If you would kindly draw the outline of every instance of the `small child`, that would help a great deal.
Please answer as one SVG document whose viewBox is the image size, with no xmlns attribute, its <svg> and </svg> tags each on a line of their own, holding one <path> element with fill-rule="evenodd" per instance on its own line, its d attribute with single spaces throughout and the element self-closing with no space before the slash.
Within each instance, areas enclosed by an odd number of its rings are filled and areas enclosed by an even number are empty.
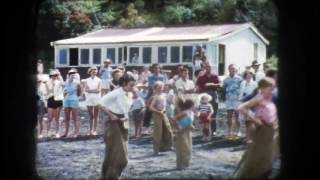
<svg viewBox="0 0 320 180">
<path fill-rule="evenodd" d="M 192 123 L 194 119 L 194 102 L 190 99 L 183 100 L 179 98 L 178 97 L 176 105 L 177 103 L 178 114 L 175 116 L 173 121 L 176 122 L 177 125 L 179 129 L 176 136 L 176 155 L 177 159 L 176 161 L 177 165 L 177 169 L 184 169 L 190 166 L 190 162 L 192 150 L 192 131 L 193 127 Z"/>
<path fill-rule="evenodd" d="M 158 155 L 158 152 L 172 149 L 173 138 L 172 137 L 172 131 L 171 126 L 165 111 L 166 107 L 166 97 L 164 93 L 163 94 L 164 83 L 160 81 L 156 81 L 153 86 L 154 98 L 153 96 L 152 100 L 150 104 L 150 109 L 153 113 L 154 126 L 153 133 L 153 135 L 154 155 Z"/>
<path fill-rule="evenodd" d="M 273 89 L 275 86 L 274 80 L 270 78 L 264 78 L 259 81 L 258 85 L 259 89 L 259 92 L 254 99 L 257 103 L 256 107 L 254 108 L 255 110 L 255 114 L 253 119 L 257 124 L 257 119 L 260 119 L 262 123 L 266 124 L 267 125 L 273 125 L 277 119 L 277 112 L 275 104 L 272 101 L 272 95 Z"/>
<path fill-rule="evenodd" d="M 202 129 L 203 135 L 202 141 L 209 141 L 210 130 L 211 124 L 211 117 L 214 111 L 212 105 L 208 102 L 210 102 L 212 98 L 209 94 L 205 93 L 203 93 L 199 95 L 200 103 L 198 107 L 198 115 L 201 126 L 202 124 L 203 131 Z"/>
<path fill-rule="evenodd" d="M 142 97 L 140 96 L 139 95 L 139 90 L 136 88 L 134 88 L 133 93 L 133 100 L 131 108 L 133 121 L 134 121 L 135 129 L 135 133 L 134 137 L 141 137 L 142 123 L 142 121 L 144 117 L 145 103 Z"/>
</svg>

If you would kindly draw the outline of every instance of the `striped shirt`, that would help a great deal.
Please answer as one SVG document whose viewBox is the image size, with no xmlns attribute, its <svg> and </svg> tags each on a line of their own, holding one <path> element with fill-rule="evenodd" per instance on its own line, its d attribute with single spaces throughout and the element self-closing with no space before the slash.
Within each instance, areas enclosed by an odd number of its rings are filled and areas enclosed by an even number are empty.
<svg viewBox="0 0 320 180">
<path fill-rule="evenodd" d="M 199 112 L 202 113 L 207 113 L 211 111 L 211 105 L 209 103 L 205 104 L 201 103 L 198 108 Z"/>
</svg>

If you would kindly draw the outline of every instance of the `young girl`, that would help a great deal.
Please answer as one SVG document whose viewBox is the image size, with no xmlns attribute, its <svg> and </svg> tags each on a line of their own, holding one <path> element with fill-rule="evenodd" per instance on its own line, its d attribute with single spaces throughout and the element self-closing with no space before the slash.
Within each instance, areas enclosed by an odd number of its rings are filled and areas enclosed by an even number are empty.
<svg viewBox="0 0 320 180">
<path fill-rule="evenodd" d="M 37 137 L 42 138 L 43 136 L 42 132 L 43 128 L 43 117 L 46 112 L 46 94 L 47 94 L 45 89 L 44 84 L 40 78 L 40 76 L 37 76 L 37 113 L 39 129 L 38 134 L 39 136 Z"/>
<path fill-rule="evenodd" d="M 67 137 L 69 129 L 71 116 L 71 113 L 74 121 L 74 128 L 75 130 L 74 137 L 78 137 L 79 133 L 78 115 L 79 103 L 79 97 L 81 94 L 81 88 L 79 83 L 77 80 L 76 76 L 77 70 L 75 69 L 70 69 L 68 73 L 68 79 L 66 82 L 64 92 L 65 96 L 63 106 L 64 106 L 65 114 L 65 133 L 60 137 Z"/>
<path fill-rule="evenodd" d="M 244 80 L 241 82 L 240 87 L 240 98 L 242 101 L 246 99 L 248 95 L 249 97 L 257 87 L 258 86 L 256 81 L 254 81 L 253 76 L 254 78 L 254 73 L 253 69 L 250 69 L 245 72 L 243 76 Z M 246 126 L 246 139 L 247 143 L 251 143 L 251 132 L 253 128 L 251 121 L 249 121 L 247 117 L 243 116 L 243 114 L 240 114 L 242 118 L 240 119 L 243 119 Z"/>
<path fill-rule="evenodd" d="M 153 141 L 154 155 L 158 155 L 159 151 L 169 150 L 172 148 L 172 144 L 173 142 L 171 126 L 169 121 L 165 112 L 166 102 L 166 98 L 163 92 L 164 83 L 160 81 L 156 81 L 153 86 L 154 97 L 153 98 L 150 105 L 150 109 L 153 113 L 154 124 L 153 137 Z"/>
<path fill-rule="evenodd" d="M 139 95 L 139 90 L 136 88 L 134 88 L 133 91 L 133 100 L 131 108 L 133 121 L 134 121 L 135 129 L 135 136 L 133 137 L 141 137 L 142 123 L 142 122 L 144 115 L 145 103 L 143 99 Z"/>
<path fill-rule="evenodd" d="M 101 79 L 97 77 L 97 68 L 95 67 L 90 67 L 88 70 L 88 75 L 89 73 L 90 77 L 86 79 L 85 89 L 86 95 L 86 103 L 90 119 L 89 121 L 90 129 L 88 133 L 88 135 L 97 135 L 96 128 L 97 128 L 99 111 L 98 104 L 99 99 L 100 101 L 101 83 Z"/>
<path fill-rule="evenodd" d="M 211 117 L 213 113 L 213 108 L 211 104 L 209 102 L 211 101 L 211 97 L 210 95 L 206 93 L 203 93 L 199 95 L 200 103 L 198 107 L 198 115 L 200 123 L 202 126 L 203 137 L 202 140 L 205 141 L 209 141 L 210 130 L 211 124 Z"/>
<path fill-rule="evenodd" d="M 176 138 L 176 155 L 177 159 L 176 161 L 177 165 L 177 169 L 183 169 L 189 167 L 190 163 L 191 156 L 192 150 L 192 128 L 193 130 L 192 124 L 194 117 L 194 103 L 191 99 L 187 99 L 184 101 L 180 98 L 178 98 L 176 103 L 178 111 L 178 114 L 174 117 L 173 121 L 177 124 L 178 124 L 179 130 L 177 133 Z"/>
<path fill-rule="evenodd" d="M 47 136 L 49 136 L 49 133 L 51 125 L 52 120 L 55 119 L 56 123 L 56 132 L 55 136 L 56 138 L 60 138 L 59 130 L 60 126 L 60 115 L 61 109 L 63 105 L 63 89 L 64 83 L 62 78 L 60 75 L 59 71 L 53 69 L 50 73 L 50 79 L 49 81 L 45 83 L 47 92 L 48 94 L 48 115 L 47 132 Z"/>
<path fill-rule="evenodd" d="M 264 78 L 259 81 L 258 85 L 259 91 L 257 95 L 252 99 L 240 105 L 239 110 L 242 113 L 248 116 L 251 121 L 255 124 L 256 128 L 252 136 L 252 142 L 243 156 L 232 178 L 239 179 L 259 179 L 266 178 L 270 174 L 272 166 L 273 152 L 273 137 L 275 132 L 274 127 L 276 124 L 277 119 L 276 108 L 272 101 L 272 91 L 275 85 L 274 79 L 269 78 Z M 254 108 L 255 113 L 249 113 L 250 108 Z"/>
</svg>

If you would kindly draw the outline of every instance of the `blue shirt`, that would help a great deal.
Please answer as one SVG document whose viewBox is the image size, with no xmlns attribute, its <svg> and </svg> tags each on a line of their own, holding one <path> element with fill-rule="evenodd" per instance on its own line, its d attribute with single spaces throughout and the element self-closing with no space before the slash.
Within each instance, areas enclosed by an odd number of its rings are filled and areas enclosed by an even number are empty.
<svg viewBox="0 0 320 180">
<path fill-rule="evenodd" d="M 65 90 L 67 93 L 66 98 L 65 96 L 65 100 L 78 100 L 77 90 L 78 84 L 74 82 L 69 83 L 68 81 L 65 85 Z"/>
<path fill-rule="evenodd" d="M 226 97 L 227 99 L 235 97 L 239 97 L 240 95 L 240 86 L 242 79 L 240 76 L 236 75 L 235 75 L 232 77 L 228 76 L 223 82 L 223 85 L 225 89 L 226 95 Z"/>
<path fill-rule="evenodd" d="M 101 79 L 106 80 L 107 79 L 111 79 L 112 68 L 110 67 L 102 67 L 99 72 L 100 74 Z"/>
</svg>

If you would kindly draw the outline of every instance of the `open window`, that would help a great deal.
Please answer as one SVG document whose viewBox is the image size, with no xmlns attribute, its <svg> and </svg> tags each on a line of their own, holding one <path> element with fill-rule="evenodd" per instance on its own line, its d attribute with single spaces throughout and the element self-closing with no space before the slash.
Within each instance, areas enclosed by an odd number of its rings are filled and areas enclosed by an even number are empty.
<svg viewBox="0 0 320 180">
<path fill-rule="evenodd" d="M 217 55 L 219 55 L 219 59 L 218 70 L 219 75 L 224 75 L 225 71 L 225 45 L 221 44 L 219 44 L 218 49 L 219 54 Z"/>
<path fill-rule="evenodd" d="M 123 48 L 118 48 L 118 63 L 121 64 L 123 60 Z"/>
<path fill-rule="evenodd" d="M 69 58 L 70 62 L 69 65 L 72 66 L 78 66 L 78 48 L 70 48 Z"/>
</svg>

